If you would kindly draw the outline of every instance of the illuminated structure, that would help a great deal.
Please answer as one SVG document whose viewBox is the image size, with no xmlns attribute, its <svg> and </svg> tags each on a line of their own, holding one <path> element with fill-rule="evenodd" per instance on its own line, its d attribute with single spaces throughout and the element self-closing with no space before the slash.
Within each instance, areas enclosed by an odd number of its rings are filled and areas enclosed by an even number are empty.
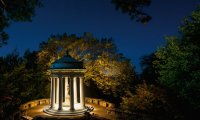
<svg viewBox="0 0 200 120">
<path fill-rule="evenodd" d="M 85 70 L 83 67 L 83 63 L 76 60 L 66 53 L 63 57 L 57 60 L 53 63 L 52 64 L 49 70 L 51 74 L 51 86 L 50 101 L 50 105 L 49 107 L 42 110 L 46 113 L 53 115 L 79 115 L 84 114 L 85 110 L 86 111 L 85 107 L 84 96 L 83 77 L 84 72 Z"/>
</svg>

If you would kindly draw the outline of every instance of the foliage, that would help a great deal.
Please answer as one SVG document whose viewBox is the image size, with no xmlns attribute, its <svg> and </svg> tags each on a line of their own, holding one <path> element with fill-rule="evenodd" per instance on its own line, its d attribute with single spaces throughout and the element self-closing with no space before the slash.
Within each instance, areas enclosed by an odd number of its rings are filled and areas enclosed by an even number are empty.
<svg viewBox="0 0 200 120">
<path fill-rule="evenodd" d="M 17 98 L 14 96 L 13 95 L 16 90 L 11 84 L 10 84 L 6 86 L 1 83 L 0 86 L 0 93 L 1 91 L 0 98 L 0 119 L 12 119 L 12 115 L 13 117 L 18 110 L 18 106 L 20 102 L 19 98 Z"/>
<path fill-rule="evenodd" d="M 177 95 L 177 97 L 182 99 L 187 103 L 188 103 L 194 107 L 192 108 L 196 110 L 196 112 L 200 110 L 200 80 L 199 82 L 200 76 L 200 41 L 199 43 L 200 35 L 200 8 L 196 8 L 198 9 L 195 11 L 189 16 L 184 19 L 183 23 L 180 27 L 180 35 L 177 37 L 168 37 L 166 38 L 167 42 L 165 46 L 157 50 L 155 54 L 157 59 L 154 62 L 155 67 L 158 69 L 159 76 L 159 80 L 161 84 L 168 87 L 174 91 Z"/>
<path fill-rule="evenodd" d="M 121 10 L 124 13 L 128 13 L 128 15 L 129 15 L 131 19 L 135 19 L 139 22 L 143 23 L 147 23 L 150 19 L 151 21 L 151 16 L 150 16 L 146 13 L 143 12 L 143 8 L 150 5 L 151 4 L 151 0 L 112 0 L 112 3 L 115 4 L 117 10 Z"/>
<path fill-rule="evenodd" d="M 48 79 L 47 81 L 48 76 L 41 71 L 40 67 L 43 67 L 37 65 L 37 59 L 36 52 L 34 52 L 26 51 L 24 56 L 19 58 L 19 54 L 15 51 L 13 53 L 6 56 L 0 58 L 0 66 L 3 66 L 0 70 L 0 89 L 1 94 L 0 97 L 0 103 L 1 115 L 2 119 L 10 119 L 18 112 L 18 108 L 20 104 L 26 102 L 30 100 L 47 97 L 49 93 L 45 88 L 45 86 L 48 86 Z"/>
<path fill-rule="evenodd" d="M 109 56 L 112 56 L 107 53 L 103 53 L 99 58 L 95 60 L 93 64 L 89 63 L 91 65 L 87 65 L 86 68 L 85 79 L 86 81 L 93 80 L 101 90 L 105 93 L 114 93 L 114 95 L 118 95 L 118 96 L 122 95 L 124 91 L 128 90 L 130 86 L 129 85 L 134 78 L 133 68 L 132 67 L 129 62 L 130 61 L 119 61 L 115 60 L 117 59 L 116 57 L 112 58 Z"/>
<path fill-rule="evenodd" d="M 171 112 L 171 108 L 169 104 L 168 105 L 168 101 L 165 90 L 155 86 L 156 85 L 149 85 L 145 83 L 141 84 L 138 84 L 136 87 L 135 93 L 127 92 L 127 94 L 126 95 L 122 97 L 121 108 L 124 112 L 124 114 L 128 113 L 130 114 L 129 117 L 132 113 L 135 117 L 137 115 L 141 120 L 142 118 L 145 119 L 145 118 L 152 119 L 170 119 L 173 117 L 170 112 Z"/>
<path fill-rule="evenodd" d="M 0 3 L 0 21 L 0 47 L 4 44 L 6 44 L 7 43 L 8 35 L 4 30 L 6 28 L 13 22 L 16 22 L 21 21 L 23 22 L 27 21 L 31 21 L 32 16 L 34 16 L 34 12 L 36 7 L 39 6 L 41 6 L 41 0 L 1 0 Z"/>
<path fill-rule="evenodd" d="M 133 66 L 131 65 L 129 60 L 123 57 L 123 55 L 117 53 L 116 51 L 116 47 L 112 40 L 113 39 L 103 39 L 99 40 L 93 37 L 93 35 L 89 33 L 85 33 L 83 36 L 79 37 L 75 36 L 77 35 L 72 35 L 68 36 L 66 33 L 62 35 L 53 36 L 46 42 L 48 43 L 42 43 L 40 52 L 38 54 L 39 60 L 39 64 L 41 64 L 47 68 L 45 69 L 48 69 L 51 63 L 57 59 L 64 55 L 65 51 L 68 50 L 70 55 L 75 58 L 84 62 L 84 65 L 86 69 L 85 78 L 85 83 L 87 84 L 91 83 L 88 81 L 93 80 L 98 87 L 99 88 L 106 94 L 113 94 L 116 96 L 120 96 L 121 93 L 122 95 L 124 90 L 129 88 L 128 86 L 134 78 L 134 73 Z"/>
<path fill-rule="evenodd" d="M 153 53 L 147 56 L 143 56 L 141 59 L 140 63 L 142 68 L 142 72 L 140 76 L 140 79 L 144 81 L 149 84 L 157 84 L 158 74 L 156 73 L 156 69 L 153 64 L 153 61 L 157 60 L 156 59 L 155 54 Z"/>
</svg>

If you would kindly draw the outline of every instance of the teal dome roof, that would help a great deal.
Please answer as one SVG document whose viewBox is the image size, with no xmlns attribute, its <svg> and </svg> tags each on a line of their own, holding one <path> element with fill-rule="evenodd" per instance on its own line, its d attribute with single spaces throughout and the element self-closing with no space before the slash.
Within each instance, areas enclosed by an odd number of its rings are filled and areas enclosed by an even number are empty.
<svg viewBox="0 0 200 120">
<path fill-rule="evenodd" d="M 76 60 L 69 55 L 70 54 L 65 54 L 63 57 L 57 60 L 51 64 L 50 69 L 84 69 L 83 66 L 83 62 L 81 62 L 77 60 Z"/>
</svg>

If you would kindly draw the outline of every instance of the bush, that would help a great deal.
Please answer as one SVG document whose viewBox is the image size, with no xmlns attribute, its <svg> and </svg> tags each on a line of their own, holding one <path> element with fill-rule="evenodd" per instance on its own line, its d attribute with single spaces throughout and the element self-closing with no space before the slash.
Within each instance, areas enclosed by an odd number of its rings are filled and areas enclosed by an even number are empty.
<svg viewBox="0 0 200 120">
<path fill-rule="evenodd" d="M 165 90 L 162 89 L 153 85 L 147 85 L 145 82 L 144 84 L 140 84 L 136 86 L 135 94 L 128 92 L 127 93 L 123 98 L 122 96 L 121 108 L 124 112 L 124 114 L 129 113 L 130 115 L 130 113 L 136 116 L 137 116 L 138 114 L 139 118 L 144 119 L 147 117 L 149 118 L 147 119 L 173 119 L 174 117 L 175 116 L 171 113 L 172 111 L 167 99 L 167 96 Z"/>
</svg>

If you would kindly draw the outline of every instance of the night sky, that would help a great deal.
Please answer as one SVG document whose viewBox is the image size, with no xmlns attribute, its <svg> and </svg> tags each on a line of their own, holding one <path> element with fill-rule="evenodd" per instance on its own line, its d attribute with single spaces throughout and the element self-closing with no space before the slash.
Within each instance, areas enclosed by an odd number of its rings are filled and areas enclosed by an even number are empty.
<svg viewBox="0 0 200 120">
<path fill-rule="evenodd" d="M 39 44 L 43 41 L 47 41 L 51 34 L 61 34 L 65 32 L 68 34 L 76 34 L 79 36 L 83 35 L 84 32 L 89 32 L 93 33 L 95 37 L 100 38 L 113 38 L 118 48 L 118 52 L 123 53 L 126 57 L 131 59 L 133 64 L 136 66 L 136 70 L 140 73 L 139 59 L 140 61 L 141 56 L 149 54 L 156 50 L 157 48 L 165 43 L 164 37 L 171 35 L 178 35 L 178 27 L 185 16 L 189 15 L 196 7 L 198 3 L 198 0 L 152 0 L 152 4 L 144 10 L 154 18 L 147 24 L 143 24 L 130 20 L 128 15 L 115 10 L 115 6 L 109 2 L 112 0 L 44 0 L 44 6 L 36 10 L 36 16 L 34 17 L 32 22 L 20 23 L 13 23 L 6 31 L 9 33 L 10 37 L 8 44 L 0 48 L 0 56 L 3 56 L 7 54 L 12 52 L 15 48 L 19 51 L 21 55 L 28 49 L 33 50 L 38 50 Z"/>
</svg>

